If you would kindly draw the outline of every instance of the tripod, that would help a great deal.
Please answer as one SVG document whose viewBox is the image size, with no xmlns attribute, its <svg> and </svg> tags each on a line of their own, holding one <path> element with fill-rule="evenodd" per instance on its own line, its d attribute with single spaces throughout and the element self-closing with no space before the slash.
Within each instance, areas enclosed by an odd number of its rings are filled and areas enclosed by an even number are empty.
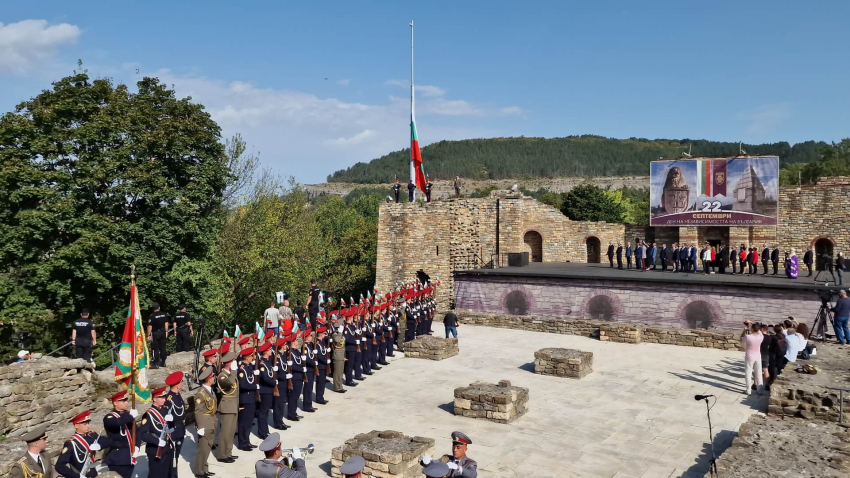
<svg viewBox="0 0 850 478">
<path fill-rule="evenodd" d="M 835 331 L 835 327 L 834 318 L 829 306 L 829 302 L 822 300 L 822 304 L 817 314 L 814 322 L 807 338 L 810 339 L 817 329 L 823 329 L 820 333 L 821 337 L 821 342 L 825 342 L 826 340 L 827 323 L 831 324 Z"/>
</svg>

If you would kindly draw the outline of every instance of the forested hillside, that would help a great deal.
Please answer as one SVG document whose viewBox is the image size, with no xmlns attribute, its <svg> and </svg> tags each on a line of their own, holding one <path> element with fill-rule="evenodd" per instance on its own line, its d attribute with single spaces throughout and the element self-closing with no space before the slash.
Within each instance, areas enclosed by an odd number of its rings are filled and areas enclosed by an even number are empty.
<svg viewBox="0 0 850 478">
<path fill-rule="evenodd" d="M 687 139 L 677 140 L 651 140 L 636 138 L 616 139 L 590 135 L 559 138 L 502 138 L 443 141 L 426 146 L 422 151 L 426 172 L 434 179 L 451 179 L 456 173 L 466 178 L 489 179 L 572 176 L 649 175 L 649 162 L 660 158 L 680 157 L 691 146 L 692 156 L 726 155 L 739 153 L 739 143 Z M 397 175 L 404 180 L 408 174 L 409 148 L 377 158 L 368 163 L 358 163 L 344 170 L 338 171 L 328 177 L 328 182 L 383 183 L 393 181 Z M 827 143 L 807 141 L 793 146 L 786 142 L 742 146 L 748 154 L 778 154 L 782 168 L 794 163 L 808 163 L 818 159 L 820 150 Z"/>
</svg>

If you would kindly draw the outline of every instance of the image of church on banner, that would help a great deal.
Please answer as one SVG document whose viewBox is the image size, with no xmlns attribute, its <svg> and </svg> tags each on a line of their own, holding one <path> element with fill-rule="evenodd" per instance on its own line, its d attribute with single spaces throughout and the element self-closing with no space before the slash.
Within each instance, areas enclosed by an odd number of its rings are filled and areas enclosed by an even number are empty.
<svg viewBox="0 0 850 478">
<path fill-rule="evenodd" d="M 726 158 L 695 158 L 655 161 L 650 164 L 650 226 L 769 226 L 777 224 L 779 158 L 775 156 L 741 156 Z"/>
</svg>

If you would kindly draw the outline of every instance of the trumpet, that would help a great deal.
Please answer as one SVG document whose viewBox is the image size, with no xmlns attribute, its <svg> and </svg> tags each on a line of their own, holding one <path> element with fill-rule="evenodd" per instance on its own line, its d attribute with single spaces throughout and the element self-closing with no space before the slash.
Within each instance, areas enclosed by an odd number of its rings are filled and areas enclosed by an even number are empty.
<svg viewBox="0 0 850 478">
<path fill-rule="evenodd" d="M 310 454 L 314 453 L 315 449 L 315 447 L 312 443 L 305 447 L 301 447 L 297 448 L 301 453 L 306 454 Z M 283 454 L 291 454 L 294 449 L 295 448 L 281 448 L 282 455 Z"/>
</svg>

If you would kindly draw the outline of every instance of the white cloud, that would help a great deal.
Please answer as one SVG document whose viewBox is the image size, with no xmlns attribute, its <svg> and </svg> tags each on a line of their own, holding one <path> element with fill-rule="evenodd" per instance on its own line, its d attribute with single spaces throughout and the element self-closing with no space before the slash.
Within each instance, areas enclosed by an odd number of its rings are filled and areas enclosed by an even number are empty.
<svg viewBox="0 0 850 478">
<path fill-rule="evenodd" d="M 437 86 L 429 85 L 415 85 L 415 92 L 417 96 L 434 98 L 441 97 L 446 95 L 446 90 Z M 407 81 L 391 79 L 386 81 L 385 85 L 408 88 L 409 90 L 410 85 Z"/>
<path fill-rule="evenodd" d="M 350 83 L 350 79 L 341 79 L 336 81 L 336 84 L 343 86 L 348 86 Z"/>
<path fill-rule="evenodd" d="M 440 99 L 432 102 L 426 103 L 422 109 L 425 113 L 450 116 L 484 116 L 485 112 L 481 109 L 464 100 L 450 100 Z"/>
<path fill-rule="evenodd" d="M 0 23 L 0 71 L 23 75 L 46 60 L 54 56 L 60 46 L 76 42 L 82 31 L 76 26 L 65 23 L 50 26 L 46 20 L 24 20 L 16 23 L 6 24 Z"/>
<path fill-rule="evenodd" d="M 349 137 L 342 137 L 335 139 L 330 139 L 325 141 L 325 144 L 333 146 L 341 146 L 354 145 L 359 144 L 368 139 L 376 135 L 376 132 L 373 130 L 367 129 L 353 136 Z"/>
<path fill-rule="evenodd" d="M 790 105 L 786 103 L 763 105 L 753 109 L 737 113 L 736 118 L 740 121 L 747 123 L 746 132 L 750 134 L 764 134 L 769 132 L 782 123 L 792 117 Z"/>
<path fill-rule="evenodd" d="M 510 106 L 512 107 L 507 107 L 499 109 L 499 113 L 504 116 L 518 115 L 522 115 L 524 111 L 520 107 L 514 106 Z"/>
</svg>

